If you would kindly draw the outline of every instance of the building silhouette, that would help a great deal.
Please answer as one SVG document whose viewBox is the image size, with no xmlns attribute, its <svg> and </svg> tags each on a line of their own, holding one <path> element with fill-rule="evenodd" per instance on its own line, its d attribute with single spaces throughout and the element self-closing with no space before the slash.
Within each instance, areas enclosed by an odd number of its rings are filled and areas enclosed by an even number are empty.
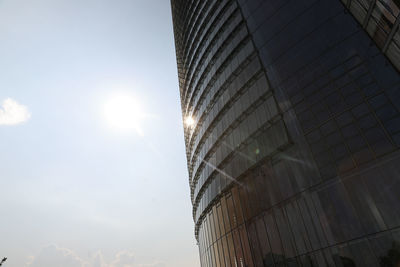
<svg viewBox="0 0 400 267">
<path fill-rule="evenodd" d="M 186 152 L 196 237 L 203 267 L 218 266 L 338 266 L 399 266 L 399 246 L 393 246 L 400 241 L 400 59 L 399 0 L 171 0 L 182 110 L 184 125 Z"/>
</svg>

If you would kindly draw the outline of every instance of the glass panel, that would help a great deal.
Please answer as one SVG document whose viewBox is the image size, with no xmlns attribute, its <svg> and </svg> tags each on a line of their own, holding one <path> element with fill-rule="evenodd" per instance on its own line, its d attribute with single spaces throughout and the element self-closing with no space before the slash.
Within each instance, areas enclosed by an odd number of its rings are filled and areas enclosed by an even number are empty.
<svg viewBox="0 0 400 267">
<path fill-rule="evenodd" d="M 378 266 L 378 262 L 373 252 L 370 248 L 370 246 L 367 240 L 358 240 L 349 244 L 350 251 L 351 251 L 354 258 L 354 262 L 356 263 L 356 266 L 364 266 L 369 267 Z"/>
<path fill-rule="evenodd" d="M 222 239 L 222 244 L 224 253 L 225 263 L 227 267 L 232 267 L 230 266 L 235 267 L 231 265 L 229 249 L 227 241 L 227 236 L 224 236 Z"/>
<path fill-rule="evenodd" d="M 304 225 L 297 206 L 296 201 L 292 201 L 286 205 L 286 211 L 290 228 L 291 228 L 294 238 L 297 249 L 298 254 L 304 254 L 312 250 L 309 241 Z"/>
<path fill-rule="evenodd" d="M 323 255 L 322 251 L 318 251 L 313 253 L 317 263 L 316 266 L 320 267 L 324 267 L 329 266 L 326 263 L 325 259 Z"/>
<path fill-rule="evenodd" d="M 236 255 L 236 260 L 238 265 L 236 266 L 245 267 L 244 263 L 244 259 L 242 247 L 240 239 L 240 235 L 238 230 L 235 230 L 232 232 L 234 243 Z"/>
<path fill-rule="evenodd" d="M 233 239 L 233 237 L 231 233 L 230 232 L 227 236 L 227 240 L 229 251 L 230 258 L 230 262 L 232 267 L 236 267 L 239 265 L 237 265 L 235 249 Z"/>
<path fill-rule="evenodd" d="M 353 256 L 350 251 L 349 247 L 346 245 L 341 245 L 339 246 L 338 246 L 331 248 L 331 258 L 336 265 L 336 266 L 340 267 L 351 266 L 355 266 L 355 262 L 354 261 Z"/>
<path fill-rule="evenodd" d="M 357 19 L 359 23 L 363 23 L 365 16 L 366 16 L 368 7 L 363 5 L 358 1 L 351 1 L 351 3 L 350 10 L 355 17 Z"/>
<path fill-rule="evenodd" d="M 260 201 L 258 198 L 258 196 L 256 190 L 255 178 L 253 175 L 253 173 L 250 173 L 250 174 L 246 180 L 248 180 L 244 183 L 247 185 L 247 189 L 246 191 L 249 203 L 249 207 L 251 210 L 251 215 L 249 216 L 253 216 L 259 214 L 261 210 L 260 205 Z"/>
<path fill-rule="evenodd" d="M 230 223 L 232 227 L 232 229 L 235 229 L 237 226 L 237 218 L 235 210 L 235 205 L 234 207 L 233 199 L 231 195 L 229 195 L 226 197 L 226 201 L 229 215 L 230 221 Z"/>
<path fill-rule="evenodd" d="M 292 258 L 296 256 L 296 253 L 294 249 L 294 242 L 293 237 L 292 237 L 290 228 L 288 227 L 287 220 L 285 213 L 283 208 L 274 208 L 274 212 L 276 220 L 276 223 L 279 230 L 279 232 L 285 253 L 284 254 L 286 258 Z"/>
<path fill-rule="evenodd" d="M 203 223 L 205 227 L 206 241 L 206 245 L 207 249 L 212 243 L 211 238 L 211 232 L 209 228 L 208 216 L 206 216 Z"/>
<path fill-rule="evenodd" d="M 394 164 L 389 166 L 383 166 L 382 172 L 374 170 L 372 170 L 367 174 L 363 178 L 368 190 L 376 205 L 379 212 L 382 216 L 385 223 L 388 228 L 392 228 L 400 226 L 400 199 L 399 195 L 400 189 L 400 177 L 397 168 Z"/>
<path fill-rule="evenodd" d="M 272 266 L 274 261 L 273 260 L 271 248 L 269 242 L 268 237 L 263 218 L 261 217 L 256 220 L 256 229 L 260 246 L 262 258 L 263 258 L 263 262 L 264 266 Z"/>
<path fill-rule="evenodd" d="M 245 181 L 241 182 L 244 183 L 244 186 L 240 186 L 239 189 L 240 201 L 242 208 L 243 214 L 245 218 L 245 220 L 249 220 L 251 217 L 253 213 L 253 211 L 249 201 L 247 192 L 246 188 L 248 185 Z M 235 198 L 235 205 L 237 203 Z"/>
<path fill-rule="evenodd" d="M 307 254 L 307 255 L 300 256 L 300 260 L 303 267 L 313 267 L 317 266 L 316 263 L 315 257 L 311 254 Z M 336 267 L 341 267 L 340 265 Z"/>
<path fill-rule="evenodd" d="M 272 255 L 276 264 L 283 261 L 284 259 L 284 255 L 280 238 L 279 233 L 277 229 L 274 216 L 271 210 L 265 214 L 264 219 L 267 231 L 271 245 Z"/>
<path fill-rule="evenodd" d="M 254 177 L 255 187 L 257 191 L 258 197 L 259 195 L 260 206 L 261 210 L 265 210 L 271 206 L 269 198 L 267 193 L 267 187 L 265 181 L 265 179 L 262 174 L 259 174 Z"/>
<path fill-rule="evenodd" d="M 219 225 L 220 223 L 218 219 L 217 213 L 217 209 L 215 204 L 212 209 L 213 211 L 213 217 L 215 229 L 216 236 L 215 236 L 217 241 L 220 237 L 220 229 Z"/>
<path fill-rule="evenodd" d="M 371 248 L 376 256 L 381 266 L 397 266 L 400 262 L 400 236 L 395 233 L 387 232 L 380 234 L 370 238 L 369 241 L 371 245 Z"/>
<path fill-rule="evenodd" d="M 217 209 L 218 220 L 219 222 L 220 234 L 221 236 L 225 235 L 226 231 L 225 233 L 225 227 L 224 220 L 222 212 L 222 209 L 220 204 L 218 204 L 216 209 Z"/>
<path fill-rule="evenodd" d="M 213 215 L 212 211 L 211 210 L 209 214 L 208 214 L 209 230 L 211 234 L 211 243 L 214 243 L 216 239 L 215 228 L 214 224 Z"/>
<path fill-rule="evenodd" d="M 382 25 L 383 23 L 380 19 L 381 16 L 377 10 L 374 10 L 373 14 L 370 19 L 367 26 L 367 31 L 376 42 L 378 46 L 378 47 L 383 48 L 384 45 L 388 34 L 387 29 L 387 25 Z M 386 26 L 385 28 L 382 28 L 382 26 Z"/>
<path fill-rule="evenodd" d="M 209 265 L 214 266 L 216 266 L 216 263 L 214 251 L 214 247 L 212 246 L 211 245 L 209 249 L 211 264 Z"/>
<path fill-rule="evenodd" d="M 260 250 L 257 233 L 256 230 L 255 223 L 253 222 L 248 225 L 248 232 L 250 245 L 254 260 L 254 264 L 257 266 L 263 266 L 263 261 L 262 256 Z"/>
<path fill-rule="evenodd" d="M 224 252 L 222 244 L 222 240 L 221 239 L 217 241 L 219 254 L 220 263 L 222 267 L 223 267 L 227 266 L 225 264 L 225 259 Z"/>
<path fill-rule="evenodd" d="M 213 245 L 214 252 L 216 263 L 217 264 L 214 266 L 219 267 L 221 266 L 220 260 L 220 256 L 219 254 L 217 242 L 216 241 Z"/>
<path fill-rule="evenodd" d="M 226 232 L 229 232 L 231 228 L 230 223 L 228 211 L 228 209 L 225 196 L 221 198 L 221 208 L 223 215 L 224 219 L 224 223 L 225 227 L 224 227 Z"/>
<path fill-rule="evenodd" d="M 205 266 L 208 267 L 210 266 L 208 254 L 208 252 L 209 251 L 205 250 L 204 259 Z"/>
<path fill-rule="evenodd" d="M 239 196 L 238 188 L 236 187 L 235 187 L 231 189 L 232 193 L 232 194 L 236 211 L 237 223 L 238 224 L 240 224 L 244 222 L 243 214 L 242 209 L 241 202 Z"/>
<path fill-rule="evenodd" d="M 392 62 L 399 71 L 400 69 L 400 50 L 399 46 L 394 42 L 396 41 L 392 41 L 389 46 L 386 52 L 386 53 L 391 60 Z M 399 43 L 400 45 L 400 42 Z"/>
</svg>

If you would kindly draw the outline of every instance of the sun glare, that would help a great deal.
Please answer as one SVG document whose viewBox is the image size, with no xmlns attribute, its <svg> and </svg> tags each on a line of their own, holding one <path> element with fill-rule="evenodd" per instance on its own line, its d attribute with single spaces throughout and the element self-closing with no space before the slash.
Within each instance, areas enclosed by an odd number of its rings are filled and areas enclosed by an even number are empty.
<svg viewBox="0 0 400 267">
<path fill-rule="evenodd" d="M 143 111 L 140 105 L 137 100 L 132 95 L 126 94 L 118 94 L 109 98 L 104 107 L 104 114 L 108 124 L 114 129 L 121 131 L 134 131 L 138 134 L 142 136 L 143 132 L 141 128 L 141 122 L 145 116 Z"/>
<path fill-rule="evenodd" d="M 192 116 L 188 116 L 186 117 L 184 122 L 186 126 L 190 128 L 194 126 L 196 122 L 194 118 Z"/>
</svg>

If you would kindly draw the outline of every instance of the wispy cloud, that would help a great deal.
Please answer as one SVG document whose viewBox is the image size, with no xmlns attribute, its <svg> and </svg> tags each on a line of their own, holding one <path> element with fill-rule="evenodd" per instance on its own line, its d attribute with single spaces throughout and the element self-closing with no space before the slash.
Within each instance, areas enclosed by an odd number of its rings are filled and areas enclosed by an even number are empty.
<svg viewBox="0 0 400 267">
<path fill-rule="evenodd" d="M 33 267 L 48 267 L 52 266 L 67 267 L 84 267 L 88 266 L 86 262 L 80 258 L 77 254 L 70 250 L 65 248 L 61 248 L 55 245 L 50 245 L 41 249 L 40 253 L 34 257 L 32 257 L 30 262 L 26 266 Z"/>
<path fill-rule="evenodd" d="M 69 249 L 60 247 L 54 244 L 42 248 L 38 255 L 34 256 L 30 260 L 26 265 L 26 267 L 55 267 L 53 266 L 62 267 L 165 267 L 165 264 L 161 262 L 154 262 L 149 264 L 137 263 L 135 260 L 135 256 L 133 252 L 126 250 L 117 253 L 114 258 L 111 262 L 106 262 L 100 250 L 88 259 L 84 259 L 79 256 L 73 251 Z"/>
<path fill-rule="evenodd" d="M 0 125 L 16 125 L 28 121 L 31 116 L 31 114 L 26 106 L 23 105 L 18 103 L 14 100 L 10 98 L 6 98 L 1 104 L 0 109 Z"/>
</svg>

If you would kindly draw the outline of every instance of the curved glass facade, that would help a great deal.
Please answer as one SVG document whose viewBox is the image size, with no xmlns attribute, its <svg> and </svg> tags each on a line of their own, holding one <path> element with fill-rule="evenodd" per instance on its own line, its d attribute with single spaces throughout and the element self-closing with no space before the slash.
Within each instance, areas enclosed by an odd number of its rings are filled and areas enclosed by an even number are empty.
<svg viewBox="0 0 400 267">
<path fill-rule="evenodd" d="M 397 17 L 399 4 L 393 0 L 370 1 L 352 0 L 339 1 L 307 0 L 171 0 L 183 119 L 191 118 L 195 122 L 184 125 L 185 139 L 196 238 L 198 242 L 202 266 L 344 266 L 400 266 L 400 96 L 399 53 L 394 48 L 399 26 Z M 382 23 L 390 14 L 394 16 L 388 29 Z M 389 10 L 377 19 L 376 7 Z M 357 8 L 364 3 L 367 8 L 364 16 Z M 387 36 L 377 32 L 386 28 Z"/>
<path fill-rule="evenodd" d="M 400 21 L 399 17 L 400 11 L 400 0 L 341 0 L 344 4 L 354 16 L 360 24 L 368 33 L 376 43 L 381 50 L 385 54 L 398 70 L 400 70 L 400 32 L 399 25 Z"/>
</svg>

